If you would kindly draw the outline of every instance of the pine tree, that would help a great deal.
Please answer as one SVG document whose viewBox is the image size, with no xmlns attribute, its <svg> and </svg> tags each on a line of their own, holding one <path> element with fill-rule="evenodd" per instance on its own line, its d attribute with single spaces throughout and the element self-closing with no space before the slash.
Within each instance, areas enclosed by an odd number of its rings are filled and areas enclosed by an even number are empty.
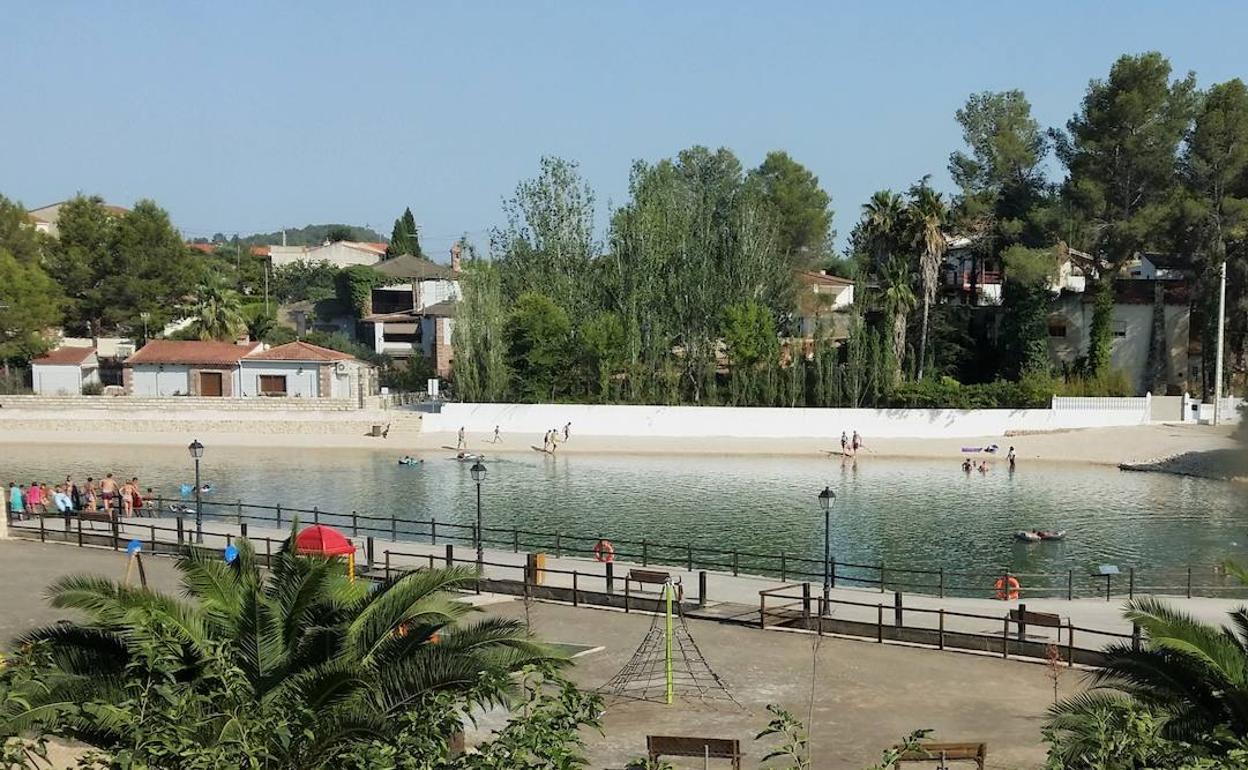
<svg viewBox="0 0 1248 770">
<path fill-rule="evenodd" d="M 410 208 L 406 207 L 403 215 L 395 220 L 386 254 L 387 259 L 406 254 L 410 254 L 417 257 L 423 257 L 419 243 L 417 224 Z"/>
</svg>

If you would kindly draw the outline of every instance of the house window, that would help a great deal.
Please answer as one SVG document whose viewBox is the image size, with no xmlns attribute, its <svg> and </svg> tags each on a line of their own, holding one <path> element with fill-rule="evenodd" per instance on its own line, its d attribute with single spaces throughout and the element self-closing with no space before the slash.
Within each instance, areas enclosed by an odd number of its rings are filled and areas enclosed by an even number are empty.
<svg viewBox="0 0 1248 770">
<path fill-rule="evenodd" d="M 1065 338 L 1067 335 L 1067 327 L 1064 319 L 1057 318 L 1048 320 L 1048 336 L 1051 338 Z"/>
<path fill-rule="evenodd" d="M 1114 338 L 1123 338 L 1127 336 L 1127 323 L 1124 321 L 1114 321 L 1113 323 L 1112 332 Z"/>
<path fill-rule="evenodd" d="M 259 387 L 260 395 L 265 396 L 285 396 L 287 393 L 287 378 L 283 375 L 259 375 Z"/>
</svg>

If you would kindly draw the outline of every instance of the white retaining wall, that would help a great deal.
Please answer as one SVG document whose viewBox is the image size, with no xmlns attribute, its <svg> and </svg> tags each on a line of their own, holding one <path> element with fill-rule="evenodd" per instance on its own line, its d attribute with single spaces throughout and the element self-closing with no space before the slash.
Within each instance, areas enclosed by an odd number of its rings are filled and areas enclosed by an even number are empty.
<svg viewBox="0 0 1248 770">
<path fill-rule="evenodd" d="M 502 432 L 540 433 L 572 422 L 572 435 L 652 437 L 838 437 L 842 431 L 858 431 L 867 437 L 913 438 L 1001 436 L 1010 431 L 1040 431 L 1147 424 L 1150 412 L 1146 398 L 1113 399 L 1097 408 L 1075 404 L 1079 399 L 1066 399 L 1049 409 L 944 410 L 938 409 L 845 409 L 582 405 L 538 404 L 444 404 L 440 413 L 424 415 L 423 431 L 452 433 L 462 427 L 471 432 L 492 432 L 497 425 Z"/>
</svg>

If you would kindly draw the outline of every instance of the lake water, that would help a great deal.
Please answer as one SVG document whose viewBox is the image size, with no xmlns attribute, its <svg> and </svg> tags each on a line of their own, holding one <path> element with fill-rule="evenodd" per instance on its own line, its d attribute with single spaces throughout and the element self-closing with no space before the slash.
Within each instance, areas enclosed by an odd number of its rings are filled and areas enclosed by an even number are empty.
<svg viewBox="0 0 1248 770">
<path fill-rule="evenodd" d="M 833 514 L 833 553 L 839 562 L 986 572 L 1003 569 L 1019 573 L 1076 573 L 1082 580 L 1101 563 L 1143 569 L 1215 564 L 1229 557 L 1248 558 L 1248 494 L 1227 483 L 1070 464 L 1025 464 L 1010 475 L 1001 463 L 986 475 L 962 473 L 957 461 L 862 459 L 855 464 L 816 458 L 677 456 L 545 456 L 535 453 L 491 457 L 482 494 L 487 527 L 513 528 L 676 544 L 819 559 L 823 549 L 823 517 L 815 496 L 827 484 L 838 494 Z M 206 500 L 262 503 L 415 519 L 468 524 L 475 519 L 475 489 L 467 466 L 442 454 L 428 454 L 422 467 L 399 467 L 394 456 L 371 451 L 225 448 L 209 446 L 203 461 L 203 478 L 215 487 Z M 120 477 L 136 474 L 163 495 L 176 496 L 178 484 L 192 480 L 192 464 L 183 449 L 131 447 L 5 447 L 0 464 L 0 481 L 97 477 L 110 470 Z M 1029 528 L 1068 530 L 1065 541 L 1027 545 L 1014 541 L 1012 533 Z M 670 551 L 667 558 L 680 561 L 682 551 Z"/>
</svg>

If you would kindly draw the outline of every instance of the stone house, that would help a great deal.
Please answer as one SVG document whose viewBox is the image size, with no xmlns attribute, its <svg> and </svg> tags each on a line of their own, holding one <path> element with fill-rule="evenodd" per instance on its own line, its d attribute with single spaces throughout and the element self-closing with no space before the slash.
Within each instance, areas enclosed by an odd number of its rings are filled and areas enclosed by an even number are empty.
<svg viewBox="0 0 1248 770">
<path fill-rule="evenodd" d="M 82 393 L 84 386 L 100 384 L 99 361 L 95 348 L 86 346 L 63 346 L 31 361 L 32 379 L 32 390 L 39 395 L 77 395 Z"/>
</svg>

